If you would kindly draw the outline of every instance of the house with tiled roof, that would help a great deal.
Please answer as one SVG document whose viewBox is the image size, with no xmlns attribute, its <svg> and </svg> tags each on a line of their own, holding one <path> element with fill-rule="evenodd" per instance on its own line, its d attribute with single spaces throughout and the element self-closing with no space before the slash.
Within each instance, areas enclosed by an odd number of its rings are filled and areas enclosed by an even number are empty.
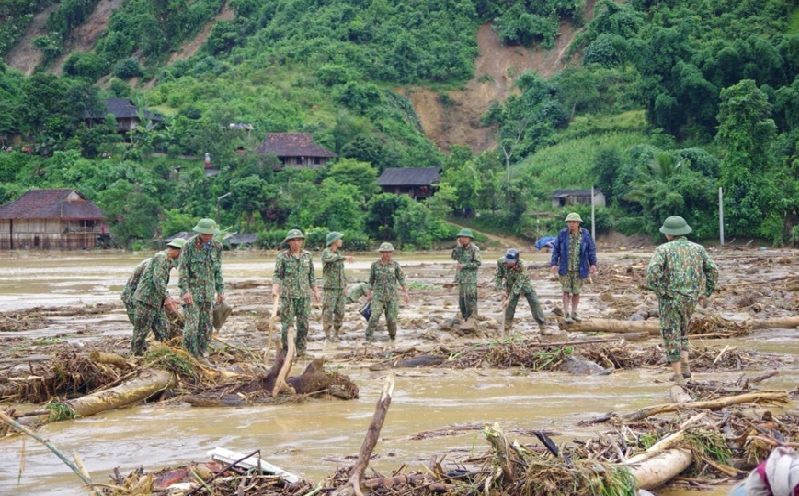
<svg viewBox="0 0 799 496">
<path fill-rule="evenodd" d="M 78 191 L 70 189 L 52 189 L 50 190 L 33 190 L 29 191 L 13 202 L 0 206 L 0 249 L 20 249 L 27 248 L 50 249 L 87 249 L 105 245 L 108 239 L 108 231 L 103 214 L 97 206 Z"/>
<path fill-rule="evenodd" d="M 317 169 L 327 164 L 330 159 L 337 157 L 336 154 L 315 143 L 310 133 L 268 133 L 264 142 L 255 149 L 257 153 L 265 155 L 275 155 L 280 161 L 281 166 L 305 167 Z"/>
<path fill-rule="evenodd" d="M 386 168 L 376 182 L 381 188 L 384 193 L 402 194 L 406 194 L 417 200 L 421 198 L 426 198 L 432 196 L 435 188 L 439 185 L 441 168 L 439 167 L 402 167 L 398 168 Z"/>
<path fill-rule="evenodd" d="M 87 126 L 91 127 L 92 125 L 103 122 L 108 114 L 114 115 L 118 126 L 118 130 L 120 134 L 125 134 L 129 133 L 141 124 L 141 119 L 139 114 L 139 110 L 133 103 L 130 98 L 110 98 L 105 100 L 106 108 L 106 113 L 98 114 L 87 113 L 85 119 Z M 142 115 L 154 123 L 159 123 L 163 122 L 163 117 L 147 110 L 144 110 Z"/>
<path fill-rule="evenodd" d="M 556 208 L 577 205 L 591 205 L 592 201 L 591 196 L 592 190 L 555 190 L 552 194 L 552 206 Z M 606 196 L 600 191 L 595 189 L 593 192 L 593 204 L 598 207 L 606 207 Z"/>
</svg>

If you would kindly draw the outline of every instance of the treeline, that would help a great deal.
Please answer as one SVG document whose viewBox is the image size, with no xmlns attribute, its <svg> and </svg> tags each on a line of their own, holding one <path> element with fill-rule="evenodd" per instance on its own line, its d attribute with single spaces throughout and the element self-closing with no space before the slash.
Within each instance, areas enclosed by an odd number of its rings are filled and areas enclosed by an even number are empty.
<svg viewBox="0 0 799 496">
<path fill-rule="evenodd" d="M 726 237 L 759 237 L 779 245 L 796 239 L 799 219 L 799 187 L 796 166 L 799 113 L 799 15 L 794 4 L 780 0 L 634 0 L 622 3 L 602 0 L 593 5 L 593 16 L 571 47 L 574 64 L 549 80 L 534 74 L 509 74 L 519 90 L 504 102 L 495 102 L 481 121 L 496 132 L 498 148 L 476 155 L 466 147 L 456 147 L 445 157 L 426 137 L 408 98 L 394 90 L 402 83 L 436 86 L 443 107 L 453 104 L 447 93 L 474 75 L 475 34 L 480 22 L 491 21 L 504 43 L 550 47 L 562 19 L 579 26 L 586 22 L 584 1 L 571 0 L 492 2 L 484 0 L 388 1 L 230 0 L 234 20 L 215 23 L 205 47 L 194 57 L 163 68 L 158 62 L 222 7 L 216 0 L 197 1 L 181 11 L 181 2 L 126 1 L 116 14 L 94 52 L 72 56 L 64 67 L 67 78 L 54 78 L 40 74 L 25 79 L 9 69 L 0 72 L 0 90 L 11 96 L 0 104 L 0 133 L 24 132 L 49 153 L 79 151 L 76 161 L 108 154 L 151 171 L 165 166 L 149 158 L 157 150 L 172 156 L 210 152 L 223 171 L 212 181 L 181 176 L 180 187 L 194 192 L 175 204 L 175 195 L 158 197 L 162 216 L 209 214 L 208 202 L 236 188 L 261 202 L 247 207 L 221 202 L 227 224 L 239 231 L 264 232 L 292 225 L 308 228 L 336 221 L 311 215 L 314 206 L 347 211 L 351 206 L 333 202 L 351 193 L 363 217 L 376 194 L 363 187 L 386 167 L 441 166 L 442 183 L 433 203 L 424 207 L 431 219 L 479 213 L 481 221 L 531 237 L 552 233 L 561 214 L 550 205 L 552 189 L 599 189 L 609 198 L 609 208 L 599 214 L 601 228 L 652 234 L 667 215 L 684 215 L 701 238 L 718 236 L 718 186 L 725 189 Z M 358 180 L 329 180 L 329 172 L 271 174 L 269 158 L 235 155 L 236 146 L 252 151 L 267 132 L 310 132 L 318 143 L 337 153 Z M 107 96 L 127 96 L 166 115 L 165 127 L 144 125 L 122 146 L 110 120 L 103 126 L 83 129 L 81 115 Z M 134 91 L 124 79 L 140 75 L 157 83 L 147 92 Z M 251 137 L 227 129 L 230 122 L 249 122 L 255 127 Z M 115 75 L 102 92 L 88 82 L 112 69 Z M 147 239 L 164 227 L 152 220 L 150 229 L 121 239 Z M 306 187 L 307 196 L 287 194 L 288 186 Z M 419 230 L 419 246 L 430 243 Z"/>
</svg>

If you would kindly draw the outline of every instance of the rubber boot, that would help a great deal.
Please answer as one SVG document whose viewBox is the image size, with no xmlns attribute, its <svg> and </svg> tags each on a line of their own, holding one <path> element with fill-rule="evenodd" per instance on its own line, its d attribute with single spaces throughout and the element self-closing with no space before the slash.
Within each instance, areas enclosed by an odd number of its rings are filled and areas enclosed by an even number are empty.
<svg viewBox="0 0 799 496">
<path fill-rule="evenodd" d="M 323 329 L 325 336 L 326 340 L 329 341 L 331 340 L 330 326 L 331 325 L 327 323 L 323 323 Z"/>
<path fill-rule="evenodd" d="M 692 376 L 690 365 L 688 361 L 686 360 L 681 359 L 681 373 L 684 379 L 690 379 Z"/>
<path fill-rule="evenodd" d="M 340 341 L 339 332 L 340 334 L 340 328 L 334 328 L 334 329 L 331 340 L 336 342 Z"/>
</svg>

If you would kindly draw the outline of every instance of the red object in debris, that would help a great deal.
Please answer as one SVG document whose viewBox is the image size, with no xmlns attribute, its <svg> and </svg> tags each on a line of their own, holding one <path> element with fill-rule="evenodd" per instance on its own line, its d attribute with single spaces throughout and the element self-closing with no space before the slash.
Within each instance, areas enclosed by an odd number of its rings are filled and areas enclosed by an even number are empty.
<svg viewBox="0 0 799 496">
<path fill-rule="evenodd" d="M 207 169 L 212 167 L 210 153 L 205 153 L 205 168 Z"/>
</svg>

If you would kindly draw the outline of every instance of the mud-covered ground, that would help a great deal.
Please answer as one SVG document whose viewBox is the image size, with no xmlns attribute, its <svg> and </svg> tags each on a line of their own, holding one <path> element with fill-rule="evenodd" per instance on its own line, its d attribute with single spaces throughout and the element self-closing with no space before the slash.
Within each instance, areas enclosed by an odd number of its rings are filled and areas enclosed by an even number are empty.
<svg viewBox="0 0 799 496">
<path fill-rule="evenodd" d="M 502 254 L 487 252 L 481 272 L 478 329 L 461 329 L 457 322 L 457 286 L 452 285 L 454 266 L 447 253 L 400 255 L 411 293 L 410 304 L 401 307 L 397 342 L 391 346 L 384 331 L 378 331 L 376 343 L 363 340 L 365 325 L 354 304 L 348 306 L 341 342 L 325 342 L 319 307 L 313 310 L 307 357 L 298 360 L 296 374 L 314 357 L 327 359 L 326 368 L 348 374 L 362 388 L 356 421 L 372 409 L 386 370 L 396 368 L 407 391 L 396 402 L 376 464 L 425 456 L 429 449 L 406 447 L 402 444 L 422 431 L 473 422 L 501 421 L 511 433 L 525 415 L 524 405 L 531 401 L 530 422 L 522 421 L 521 432 L 540 425 L 539 417 L 552 416 L 564 442 L 573 434 L 586 435 L 576 424 L 594 416 L 576 412 L 600 413 L 613 408 L 633 409 L 667 401 L 668 371 L 657 336 L 571 332 L 560 320 L 560 288 L 549 272 L 547 254 L 524 255 L 548 320 L 548 334 L 541 337 L 524 300 L 519 303 L 511 336 L 500 337 L 500 299 L 492 287 L 496 260 Z M 0 378 L 41 376 L 52 368 L 55 355 L 85 357 L 94 350 L 128 354 L 131 327 L 117 294 L 140 257 L 109 260 L 53 256 L 43 259 L 3 260 L 0 288 L 5 300 L 0 315 Z M 756 320 L 793 317 L 798 313 L 799 253 L 787 250 L 727 249 L 712 251 L 721 273 L 718 289 L 707 308 L 698 308 L 694 320 L 703 323 L 693 351 L 695 382 L 705 385 L 693 392 L 700 399 L 707 389 L 745 389 L 746 379 L 778 371 L 758 387 L 790 391 L 793 402 L 784 410 L 796 412 L 799 342 L 796 329 L 752 329 Z M 235 370 L 240 362 L 271 364 L 279 329 L 270 330 L 270 280 L 273 254 L 225 254 L 226 297 L 236 310 L 212 342 L 211 359 L 221 370 Z M 585 285 L 580 314 L 587 320 L 612 319 L 626 322 L 657 318 L 655 296 L 642 289 L 649 253 L 600 252 L 599 272 Z M 354 427 L 338 417 L 339 407 L 326 403 L 327 419 L 317 425 L 313 405 L 283 406 L 308 417 L 306 434 L 316 446 L 293 447 L 279 431 L 274 452 L 265 454 L 313 479 L 336 470 L 312 461 L 305 467 L 302 451 L 322 450 L 320 457 L 344 466 L 361 441 L 337 438 Z M 146 445 L 149 455 L 112 454 L 125 470 L 140 464 L 153 471 L 167 465 L 173 445 L 187 446 L 182 456 L 196 459 L 208 437 L 205 432 L 193 434 L 203 442 L 197 447 L 176 432 L 166 432 L 160 444 L 104 431 L 100 433 L 123 447 Z M 230 439 L 231 422 L 242 422 L 242 412 L 216 410 L 215 436 L 235 448 L 236 441 Z M 179 396 L 157 413 L 190 425 L 207 415 L 199 408 L 183 415 Z M 356 255 L 358 262 L 346 268 L 351 282 L 364 278 L 373 255 Z M 105 452 L 96 432 L 86 432 L 81 450 Z M 138 426 L 143 414 L 128 412 L 105 414 L 109 419 L 129 417 Z M 32 454 L 27 477 L 41 481 L 43 476 Z M 12 405 L 19 410 L 34 409 L 46 401 L 47 391 L 42 389 L 38 403 Z M 595 363 L 599 370 L 582 361 L 570 369 L 564 352 Z M 0 468 L 0 489 L 12 475 Z M 266 361 L 262 355 L 271 334 L 271 354 Z M 568 379 L 557 375 L 570 373 L 592 377 Z M 501 404 L 505 387 L 513 404 Z M 263 448 L 275 440 L 269 435 L 257 445 Z M 74 430 L 61 444 L 82 437 Z M 442 441 L 467 446 L 474 440 Z M 419 416 L 419 408 L 437 413 Z M 612 370 L 610 378 L 594 375 Z M 21 494 L 59 494 L 45 491 Z"/>
</svg>

